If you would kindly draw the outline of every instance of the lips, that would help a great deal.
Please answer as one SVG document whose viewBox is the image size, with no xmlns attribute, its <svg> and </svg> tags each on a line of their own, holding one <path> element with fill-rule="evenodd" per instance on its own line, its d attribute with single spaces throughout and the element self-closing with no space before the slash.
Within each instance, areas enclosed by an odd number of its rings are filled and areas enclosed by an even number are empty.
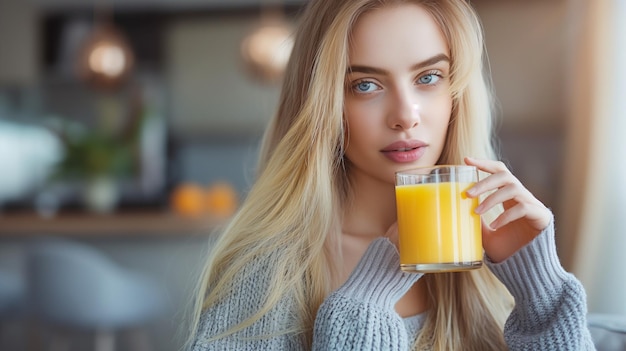
<svg viewBox="0 0 626 351">
<path fill-rule="evenodd" d="M 407 140 L 405 141 L 398 141 L 391 144 L 382 149 L 381 152 L 388 158 L 394 162 L 401 163 L 413 162 L 418 160 L 422 157 L 426 150 L 427 144 L 421 141 L 417 140 Z"/>
</svg>

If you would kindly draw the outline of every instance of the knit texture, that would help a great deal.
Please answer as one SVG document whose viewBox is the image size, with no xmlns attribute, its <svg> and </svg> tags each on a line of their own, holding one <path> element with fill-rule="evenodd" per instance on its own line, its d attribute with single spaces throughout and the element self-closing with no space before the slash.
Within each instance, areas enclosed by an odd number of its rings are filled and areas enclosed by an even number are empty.
<svg viewBox="0 0 626 351">
<path fill-rule="evenodd" d="M 505 325 L 504 336 L 510 350 L 595 350 L 587 325 L 586 318 L 587 311 L 585 291 L 580 282 L 572 275 L 563 269 L 558 259 L 555 242 L 554 227 L 552 222 L 546 229 L 529 244 L 501 263 L 493 263 L 488 257 L 484 257 L 487 265 L 500 281 L 504 284 L 515 299 L 515 306 Z"/>
<path fill-rule="evenodd" d="M 380 238 L 372 242 L 345 284 L 328 296 L 320 307 L 315 321 L 313 350 L 409 350 L 422 327 L 425 314 L 403 319 L 394 310 L 395 304 L 422 275 L 402 272 L 399 268 L 399 255 L 394 245 L 387 238 Z M 504 335 L 510 350 L 594 350 L 586 323 L 586 307 L 584 290 L 574 276 L 564 271 L 559 263 L 554 242 L 554 229 L 552 224 L 530 243 L 505 261 L 497 264 L 485 259 L 487 265 L 504 284 L 515 298 L 516 304 L 505 326 Z M 262 274 L 269 263 L 258 262 L 248 274 L 242 274 L 235 283 L 229 298 L 203 312 L 192 351 L 225 350 L 305 350 L 310 348 L 302 344 L 302 338 L 297 335 L 279 333 L 297 322 L 294 301 L 287 296 L 274 308 L 251 326 L 228 337 L 211 340 L 209 339 L 255 313 L 263 303 L 263 293 L 269 284 L 267 275 Z"/>
<path fill-rule="evenodd" d="M 422 275 L 400 272 L 399 255 L 394 245 L 387 238 L 379 238 L 372 243 L 355 269 L 344 285 L 330 295 L 320 307 L 316 318 L 313 350 L 408 350 L 413 341 L 409 339 L 403 320 L 394 310 L 395 304 Z"/>
</svg>

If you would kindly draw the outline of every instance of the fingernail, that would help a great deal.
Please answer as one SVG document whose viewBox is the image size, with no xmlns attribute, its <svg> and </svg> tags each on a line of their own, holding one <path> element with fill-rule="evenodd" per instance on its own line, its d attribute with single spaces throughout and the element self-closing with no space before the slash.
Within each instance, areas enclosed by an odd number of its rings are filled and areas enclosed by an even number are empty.
<svg viewBox="0 0 626 351">
<path fill-rule="evenodd" d="M 495 230 L 499 229 L 499 224 L 498 226 L 497 220 L 492 221 L 489 225 L 492 229 L 492 230 L 496 231 Z"/>
</svg>

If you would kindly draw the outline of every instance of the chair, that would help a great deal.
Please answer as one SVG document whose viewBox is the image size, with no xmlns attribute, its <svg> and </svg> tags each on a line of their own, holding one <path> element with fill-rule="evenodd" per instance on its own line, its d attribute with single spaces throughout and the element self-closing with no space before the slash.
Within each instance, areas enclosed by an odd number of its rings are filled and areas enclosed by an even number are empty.
<svg viewBox="0 0 626 351">
<path fill-rule="evenodd" d="M 26 284 L 23 275 L 17 272 L 4 269 L 0 269 L 0 349 L 3 350 L 10 347 L 14 347 L 16 340 L 12 340 L 9 336 L 14 333 L 10 332 L 11 323 L 19 320 L 23 317 L 25 309 L 26 293 Z"/>
<path fill-rule="evenodd" d="M 590 313 L 587 318 L 589 329 L 597 351 L 622 351 L 626 350 L 626 316 L 624 315 L 601 313 Z"/>
<path fill-rule="evenodd" d="M 24 279 L 20 274 L 6 270 L 0 268 L 0 317 L 7 317 L 15 315 L 22 309 L 26 294 L 26 289 Z"/>
<path fill-rule="evenodd" d="M 96 249 L 85 244 L 58 239 L 35 242 L 30 249 L 28 267 L 30 284 L 29 288 L 33 314 L 38 321 L 45 326 L 92 331 L 94 335 L 94 350 L 99 351 L 115 350 L 117 332 L 132 330 L 143 330 L 144 334 L 135 334 L 136 338 L 141 337 L 133 349 L 149 349 L 149 343 L 145 333 L 145 327 L 166 311 L 166 294 L 164 288 L 148 276 L 121 267 Z M 69 349 L 69 342 L 62 342 L 53 338 L 57 348 Z"/>
</svg>

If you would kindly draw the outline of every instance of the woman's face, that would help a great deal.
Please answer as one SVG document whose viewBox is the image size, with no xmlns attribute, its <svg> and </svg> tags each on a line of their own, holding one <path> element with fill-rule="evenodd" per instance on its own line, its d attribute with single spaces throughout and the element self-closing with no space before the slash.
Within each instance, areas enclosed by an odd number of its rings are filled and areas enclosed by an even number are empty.
<svg viewBox="0 0 626 351">
<path fill-rule="evenodd" d="M 352 164 L 351 171 L 353 177 L 369 177 L 389 183 L 394 183 L 394 172 L 403 169 L 433 165 L 438 160 L 443 148 L 452 107 L 452 101 L 449 88 L 450 56 L 448 45 L 438 26 L 428 13 L 418 5 L 407 4 L 374 10 L 363 15 L 355 24 L 352 34 L 349 55 L 349 68 L 346 78 L 344 117 L 347 121 L 346 156 Z"/>
</svg>

